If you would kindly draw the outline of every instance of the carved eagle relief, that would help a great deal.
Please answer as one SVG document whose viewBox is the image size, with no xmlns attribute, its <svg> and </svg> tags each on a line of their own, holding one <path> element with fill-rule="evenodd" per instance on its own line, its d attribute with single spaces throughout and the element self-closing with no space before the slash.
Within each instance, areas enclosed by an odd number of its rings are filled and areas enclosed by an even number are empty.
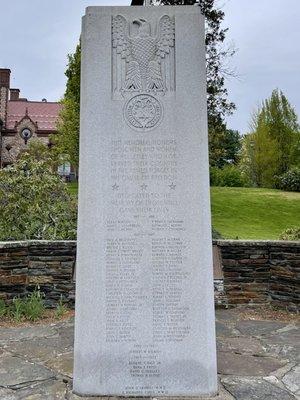
<svg viewBox="0 0 300 400">
<path fill-rule="evenodd" d="M 156 36 L 151 36 L 151 26 L 149 22 L 142 18 L 135 20 L 129 23 L 123 16 L 119 15 L 113 18 L 112 27 L 112 45 L 114 52 L 113 64 L 114 72 L 114 91 L 119 90 L 122 92 L 165 92 L 167 90 L 174 91 L 174 55 L 175 33 L 175 24 L 173 19 L 166 15 L 161 18 L 158 23 Z"/>
</svg>

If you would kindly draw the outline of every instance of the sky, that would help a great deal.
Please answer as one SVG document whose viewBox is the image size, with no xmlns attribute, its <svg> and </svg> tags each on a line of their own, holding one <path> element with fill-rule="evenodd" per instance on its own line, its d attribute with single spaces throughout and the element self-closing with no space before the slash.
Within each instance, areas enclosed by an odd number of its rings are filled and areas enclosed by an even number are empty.
<svg viewBox="0 0 300 400">
<path fill-rule="evenodd" d="M 271 95 L 273 89 L 280 88 L 300 115 L 300 25 L 299 21 L 300 9 L 300 0 L 216 0 L 225 13 L 224 27 L 228 27 L 227 44 L 237 49 L 236 55 L 229 61 L 229 68 L 235 71 L 235 76 L 226 81 L 230 100 L 236 103 L 237 109 L 232 116 L 227 119 L 228 127 L 239 130 L 241 134 L 247 133 L 252 113 L 257 109 L 263 100 Z M 11 87 L 21 89 L 21 96 L 33 101 L 45 98 L 49 101 L 57 101 L 63 96 L 66 80 L 64 73 L 67 61 L 67 54 L 73 52 L 77 44 L 81 28 L 81 18 L 87 5 L 129 5 L 131 0 L 0 0 L 0 68 L 11 68 Z"/>
</svg>

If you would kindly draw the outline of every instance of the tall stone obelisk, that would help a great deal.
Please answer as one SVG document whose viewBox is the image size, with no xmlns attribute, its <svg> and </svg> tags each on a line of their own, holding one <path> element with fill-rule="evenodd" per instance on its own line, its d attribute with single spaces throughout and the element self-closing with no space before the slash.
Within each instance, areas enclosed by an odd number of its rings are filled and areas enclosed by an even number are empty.
<svg viewBox="0 0 300 400">
<path fill-rule="evenodd" d="M 74 389 L 76 393 L 87 395 L 153 396 L 193 396 L 216 393 L 217 388 L 214 314 L 208 159 L 204 25 L 204 19 L 198 6 L 160 7 L 89 7 L 83 20 L 82 39 L 80 166 L 78 246 L 77 260 Z"/>
</svg>

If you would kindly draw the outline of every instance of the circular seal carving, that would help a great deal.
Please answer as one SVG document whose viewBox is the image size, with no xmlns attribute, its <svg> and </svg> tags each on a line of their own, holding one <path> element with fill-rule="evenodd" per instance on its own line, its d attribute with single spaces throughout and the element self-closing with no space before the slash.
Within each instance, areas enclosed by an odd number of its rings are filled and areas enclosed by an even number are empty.
<svg viewBox="0 0 300 400">
<path fill-rule="evenodd" d="M 124 108 L 124 117 L 128 125 L 132 128 L 139 131 L 146 131 L 154 129 L 160 122 L 162 118 L 163 112 L 162 106 L 160 102 L 154 97 L 150 95 L 146 94 L 141 94 L 135 96 L 127 101 Z"/>
</svg>

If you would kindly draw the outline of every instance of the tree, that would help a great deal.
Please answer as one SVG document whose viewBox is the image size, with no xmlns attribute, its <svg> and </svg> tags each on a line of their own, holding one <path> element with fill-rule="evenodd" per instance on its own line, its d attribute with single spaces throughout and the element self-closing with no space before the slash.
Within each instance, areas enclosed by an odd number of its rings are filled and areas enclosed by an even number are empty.
<svg viewBox="0 0 300 400">
<path fill-rule="evenodd" d="M 70 163 L 76 168 L 78 168 L 79 160 L 79 140 L 80 118 L 80 77 L 81 55 L 81 47 L 79 43 L 74 54 L 68 55 L 68 65 L 65 74 L 67 77 L 67 81 L 66 90 L 62 102 L 63 106 L 58 123 L 58 135 L 53 135 L 52 139 L 59 152 L 68 156 Z"/>
<path fill-rule="evenodd" d="M 294 109 L 290 104 L 283 92 L 277 89 L 272 92 L 272 96 L 264 101 L 258 117 L 257 125 L 265 124 L 267 128 L 269 136 L 277 143 L 277 159 L 278 159 L 276 171 L 276 175 L 280 175 L 284 173 L 295 163 L 299 162 L 300 159 L 296 155 L 300 142 L 300 129 L 297 115 Z"/>
<path fill-rule="evenodd" d="M 225 86 L 225 76 L 232 73 L 225 67 L 227 59 L 235 53 L 235 49 L 226 49 L 223 45 L 228 29 L 223 29 L 221 25 L 225 15 L 223 11 L 219 9 L 215 6 L 216 0 L 200 0 L 199 4 L 206 21 L 206 33 L 205 42 L 206 46 L 207 96 L 208 116 L 209 138 L 210 160 L 210 165 L 216 166 L 220 166 L 224 157 L 226 157 L 226 152 L 223 146 L 227 133 L 224 117 L 232 113 L 235 108 L 234 103 L 228 101 L 228 92 Z M 192 5 L 196 3 L 196 0 L 161 0 L 156 3 L 167 5 Z"/>
<path fill-rule="evenodd" d="M 270 98 L 264 101 L 261 107 L 253 116 L 251 126 L 251 132 L 243 140 L 242 163 L 243 168 L 247 171 L 253 183 L 258 186 L 269 187 L 274 187 L 279 176 L 288 171 L 292 166 L 296 166 L 300 159 L 297 155 L 300 147 L 300 132 L 296 113 L 282 92 L 278 90 L 274 90 Z"/>
<path fill-rule="evenodd" d="M 228 164 L 238 164 L 240 153 L 242 146 L 241 136 L 237 130 L 225 129 L 224 131 L 222 130 L 219 135 L 212 135 L 210 138 L 210 166 L 215 167 L 222 168 Z"/>
<path fill-rule="evenodd" d="M 75 201 L 71 198 L 66 185 L 53 169 L 54 162 L 49 156 L 49 152 L 47 146 L 40 144 L 30 144 L 27 151 L 23 153 L 14 165 L 0 170 L 0 240 L 53 239 L 74 239 L 76 236 L 76 221 L 77 209 Z M 38 145 L 41 151 L 36 153 Z"/>
<path fill-rule="evenodd" d="M 240 158 L 240 154 L 241 148 L 242 146 L 240 133 L 236 130 L 228 129 L 226 131 L 224 143 L 225 155 L 225 163 L 239 164 L 238 163 Z"/>
</svg>

